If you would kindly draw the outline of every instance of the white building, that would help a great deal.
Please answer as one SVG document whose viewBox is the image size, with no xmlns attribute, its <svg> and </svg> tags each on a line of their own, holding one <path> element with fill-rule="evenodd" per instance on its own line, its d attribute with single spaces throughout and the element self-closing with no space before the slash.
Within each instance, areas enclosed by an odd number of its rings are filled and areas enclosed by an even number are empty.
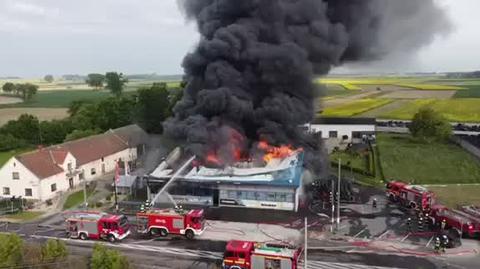
<svg viewBox="0 0 480 269">
<path fill-rule="evenodd" d="M 376 122 L 375 118 L 317 118 L 309 124 L 305 125 L 305 126 L 309 132 L 319 134 L 317 135 L 323 139 L 339 139 L 348 143 L 355 142 L 360 142 L 354 140 L 356 139 L 361 140 L 364 135 L 368 136 L 375 135 L 376 127 Z"/>
<path fill-rule="evenodd" d="M 144 145 L 147 135 L 138 125 L 130 125 L 101 134 L 49 147 L 12 157 L 0 170 L 0 197 L 20 196 L 27 199 L 44 200 L 50 199 L 61 193 L 78 185 L 84 180 L 91 181 L 98 177 L 114 171 L 117 162 L 132 162 L 136 160 L 138 155 L 144 152 Z"/>
</svg>

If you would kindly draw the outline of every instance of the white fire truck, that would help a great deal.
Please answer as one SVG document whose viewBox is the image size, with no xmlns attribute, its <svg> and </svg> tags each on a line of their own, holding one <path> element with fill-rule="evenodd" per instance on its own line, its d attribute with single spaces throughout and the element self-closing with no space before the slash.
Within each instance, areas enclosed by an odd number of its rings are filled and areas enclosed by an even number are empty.
<svg viewBox="0 0 480 269">
<path fill-rule="evenodd" d="M 397 181 L 390 181 L 386 186 L 387 189 L 386 194 L 390 201 L 394 202 L 399 203 L 404 206 L 416 209 L 420 209 L 426 211 L 428 211 L 435 202 L 435 194 L 432 192 L 421 186 L 408 184 L 403 182 Z"/>
<path fill-rule="evenodd" d="M 123 215 L 113 215 L 100 212 L 81 211 L 77 212 L 69 213 L 65 221 L 66 223 L 66 229 L 67 235 L 71 238 L 78 238 L 82 240 L 93 239 L 99 240 L 100 239 L 108 240 L 110 242 L 120 241 L 127 237 L 130 233 L 127 217 Z"/>
</svg>

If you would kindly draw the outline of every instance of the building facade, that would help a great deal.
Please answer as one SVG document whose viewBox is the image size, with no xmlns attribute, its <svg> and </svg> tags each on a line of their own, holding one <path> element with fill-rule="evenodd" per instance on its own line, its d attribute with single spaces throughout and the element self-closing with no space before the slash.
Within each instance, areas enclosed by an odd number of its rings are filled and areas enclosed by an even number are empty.
<svg viewBox="0 0 480 269">
<path fill-rule="evenodd" d="M 144 147 L 147 135 L 139 126 L 131 125 L 97 135 L 41 149 L 12 157 L 0 170 L 0 177 L 1 197 L 7 198 L 12 196 L 44 201 L 53 198 L 61 193 L 74 188 L 85 181 L 90 181 L 102 176 L 114 172 L 117 162 L 135 162 L 139 154 L 144 152 Z"/>
<path fill-rule="evenodd" d="M 348 143 L 354 142 L 360 142 L 357 140 L 361 140 L 363 136 L 368 136 L 375 135 L 376 129 L 376 120 L 373 118 L 317 118 L 309 124 L 305 125 L 306 131 L 317 134 L 319 138 L 326 139 L 336 139 L 341 140 Z"/>
</svg>

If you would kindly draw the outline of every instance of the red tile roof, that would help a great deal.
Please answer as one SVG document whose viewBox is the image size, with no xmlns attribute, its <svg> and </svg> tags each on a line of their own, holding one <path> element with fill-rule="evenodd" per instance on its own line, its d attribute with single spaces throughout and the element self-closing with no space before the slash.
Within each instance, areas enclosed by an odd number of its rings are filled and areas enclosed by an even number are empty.
<svg viewBox="0 0 480 269">
<path fill-rule="evenodd" d="M 46 149 L 43 149 L 23 154 L 15 157 L 20 162 L 29 170 L 39 178 L 41 179 L 49 177 L 63 172 L 63 170 L 56 162 L 52 156 L 54 155 L 51 150 Z"/>
<path fill-rule="evenodd" d="M 130 147 L 134 147 L 141 141 L 133 141 L 138 140 L 139 134 L 143 134 L 147 136 L 145 132 L 136 125 L 133 125 L 114 130 L 111 130 L 105 133 L 53 146 L 43 149 L 23 154 L 16 157 L 24 166 L 41 179 L 49 177 L 64 171 L 60 166 L 64 161 L 69 151 L 75 157 L 77 167 L 93 161 L 100 160 L 100 159 L 124 150 Z"/>
</svg>

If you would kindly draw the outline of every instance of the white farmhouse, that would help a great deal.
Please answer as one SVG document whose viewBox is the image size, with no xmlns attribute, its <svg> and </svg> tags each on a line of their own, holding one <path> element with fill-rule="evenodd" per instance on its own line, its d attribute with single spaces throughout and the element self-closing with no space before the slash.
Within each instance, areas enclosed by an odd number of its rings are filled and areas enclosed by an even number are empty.
<svg viewBox="0 0 480 269">
<path fill-rule="evenodd" d="M 54 197 L 59 194 L 80 184 L 84 180 L 91 181 L 98 177 L 114 171 L 117 162 L 134 162 L 145 150 L 145 142 L 148 136 L 138 125 L 130 125 L 101 134 L 41 149 L 13 157 L 0 168 L 0 197 L 21 196 L 25 198 L 45 201 Z"/>
</svg>

